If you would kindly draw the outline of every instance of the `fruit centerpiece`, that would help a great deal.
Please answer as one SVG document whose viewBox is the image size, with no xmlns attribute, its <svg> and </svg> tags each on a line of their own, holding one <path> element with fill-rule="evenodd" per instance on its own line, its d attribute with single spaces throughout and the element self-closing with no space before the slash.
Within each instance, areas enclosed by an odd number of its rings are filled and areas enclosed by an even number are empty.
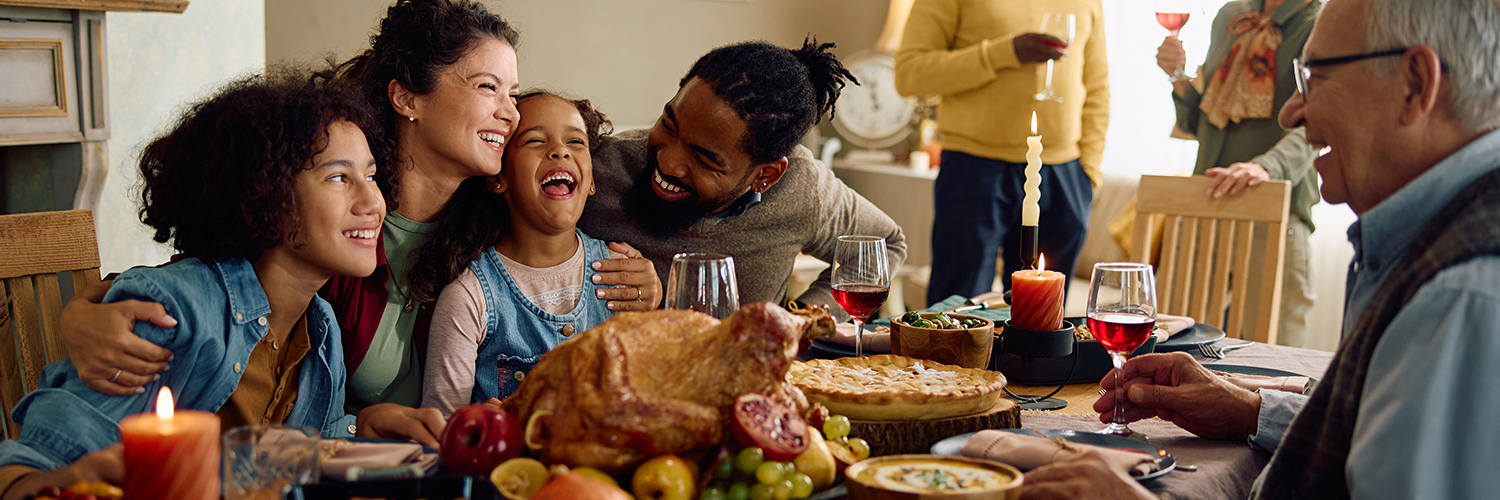
<svg viewBox="0 0 1500 500">
<path fill-rule="evenodd" d="M 626 498 L 626 488 L 638 499 L 802 499 L 835 483 L 843 468 L 870 455 L 866 441 L 848 436 L 851 421 L 809 401 L 787 376 L 801 342 L 833 334 L 834 322 L 822 308 L 791 312 L 769 303 L 747 305 L 723 321 L 684 309 L 619 314 L 593 329 L 578 333 L 542 357 L 501 410 L 521 424 L 525 456 L 513 458 L 490 452 L 500 463 L 487 472 L 498 489 L 509 499 L 592 498 Z M 457 442 L 482 444 L 485 438 L 471 434 Z M 449 462 L 445 435 L 444 462 Z"/>
</svg>

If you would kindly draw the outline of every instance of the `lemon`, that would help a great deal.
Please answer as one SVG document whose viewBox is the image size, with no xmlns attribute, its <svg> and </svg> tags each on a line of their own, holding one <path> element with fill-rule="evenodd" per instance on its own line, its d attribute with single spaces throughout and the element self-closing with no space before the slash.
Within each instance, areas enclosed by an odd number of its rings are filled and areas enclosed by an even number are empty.
<svg viewBox="0 0 1500 500">
<path fill-rule="evenodd" d="M 509 500 L 526 500 L 542 488 L 546 483 L 549 477 L 548 469 L 540 462 L 534 459 L 518 457 L 506 461 L 497 466 L 490 474 L 490 479 L 500 493 Z"/>
</svg>

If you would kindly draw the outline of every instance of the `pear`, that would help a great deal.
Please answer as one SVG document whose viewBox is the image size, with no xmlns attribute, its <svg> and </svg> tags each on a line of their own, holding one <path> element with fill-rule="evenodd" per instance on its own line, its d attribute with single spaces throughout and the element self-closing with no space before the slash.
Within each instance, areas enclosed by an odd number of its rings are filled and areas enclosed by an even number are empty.
<svg viewBox="0 0 1500 500">
<path fill-rule="evenodd" d="M 821 432 L 815 429 L 810 429 L 808 433 L 810 440 L 809 447 L 793 460 L 793 464 L 798 471 L 807 475 L 812 479 L 814 491 L 820 491 L 832 485 L 836 479 L 837 469 L 837 464 L 833 455 Z"/>
</svg>

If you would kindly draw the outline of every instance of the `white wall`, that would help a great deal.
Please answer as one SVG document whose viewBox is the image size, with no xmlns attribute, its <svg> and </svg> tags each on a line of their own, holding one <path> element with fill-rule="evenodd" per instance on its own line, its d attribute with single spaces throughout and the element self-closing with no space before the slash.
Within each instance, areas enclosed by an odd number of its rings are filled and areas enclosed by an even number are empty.
<svg viewBox="0 0 1500 500">
<path fill-rule="evenodd" d="M 540 86 L 591 99 L 621 130 L 653 124 L 666 101 L 675 93 L 678 80 L 698 57 L 717 46 L 748 39 L 764 39 L 783 46 L 799 46 L 808 32 L 839 45 L 835 52 L 844 57 L 872 45 L 884 23 L 887 0 L 760 0 L 740 1 L 706 0 L 482 0 L 489 9 L 514 24 L 522 35 L 518 52 L 522 87 Z M 342 61 L 368 46 L 368 39 L 391 0 L 266 0 L 267 61 L 316 61 L 330 54 Z"/>
<path fill-rule="evenodd" d="M 171 125 L 185 105 L 204 96 L 231 79 L 265 66 L 264 10 L 262 0 L 213 0 L 192 2 L 183 14 L 108 12 L 106 19 L 111 137 L 108 142 L 109 172 L 96 216 L 102 263 L 101 272 L 118 272 L 136 265 L 153 265 L 165 262 L 172 252 L 169 248 L 151 241 L 150 233 L 137 216 L 139 173 L 135 163 L 140 148 Z"/>
<path fill-rule="evenodd" d="M 1155 20 L 1155 2 L 1143 0 L 1104 0 L 1110 70 L 1111 100 L 1111 124 L 1108 132 L 1103 168 L 1109 173 L 1170 175 L 1192 171 L 1196 157 L 1197 143 L 1167 137 L 1175 119 L 1170 96 L 1171 86 L 1155 61 L 1155 54 L 1167 33 Z M 1345 237 L 1345 230 L 1356 219 L 1347 206 L 1321 203 L 1313 208 L 1314 225 L 1318 226 L 1311 243 L 1316 302 L 1309 319 L 1309 338 L 1306 347 L 1332 351 L 1337 347 L 1342 316 L 1345 269 L 1354 252 Z M 1210 20 L 1225 0 L 1202 0 L 1204 10 L 1194 14 L 1181 33 L 1191 67 L 1202 62 L 1207 50 Z"/>
</svg>

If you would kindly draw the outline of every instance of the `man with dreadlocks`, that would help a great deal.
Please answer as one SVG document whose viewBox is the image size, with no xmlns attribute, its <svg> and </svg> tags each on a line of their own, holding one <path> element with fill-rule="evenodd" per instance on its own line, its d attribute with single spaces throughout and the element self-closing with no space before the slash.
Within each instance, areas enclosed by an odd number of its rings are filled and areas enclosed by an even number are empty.
<svg viewBox="0 0 1500 500">
<path fill-rule="evenodd" d="M 834 46 L 809 39 L 795 51 L 759 41 L 720 46 L 699 59 L 679 83 L 679 88 L 652 129 L 627 131 L 606 139 L 594 155 L 596 192 L 579 224 L 586 233 L 608 241 L 628 241 L 655 263 L 659 276 L 667 276 L 673 254 L 686 251 L 723 253 L 734 257 L 741 303 L 784 300 L 795 257 L 800 251 L 831 263 L 839 235 L 866 235 L 886 238 L 891 268 L 898 270 L 907 253 L 902 230 L 888 216 L 836 178 L 797 143 L 825 112 L 831 113 L 846 80 L 857 82 L 828 49 Z M 830 271 L 825 271 L 797 301 L 828 306 L 842 316 L 831 295 Z M 619 277 L 603 272 L 595 278 L 608 285 Z"/>
</svg>

